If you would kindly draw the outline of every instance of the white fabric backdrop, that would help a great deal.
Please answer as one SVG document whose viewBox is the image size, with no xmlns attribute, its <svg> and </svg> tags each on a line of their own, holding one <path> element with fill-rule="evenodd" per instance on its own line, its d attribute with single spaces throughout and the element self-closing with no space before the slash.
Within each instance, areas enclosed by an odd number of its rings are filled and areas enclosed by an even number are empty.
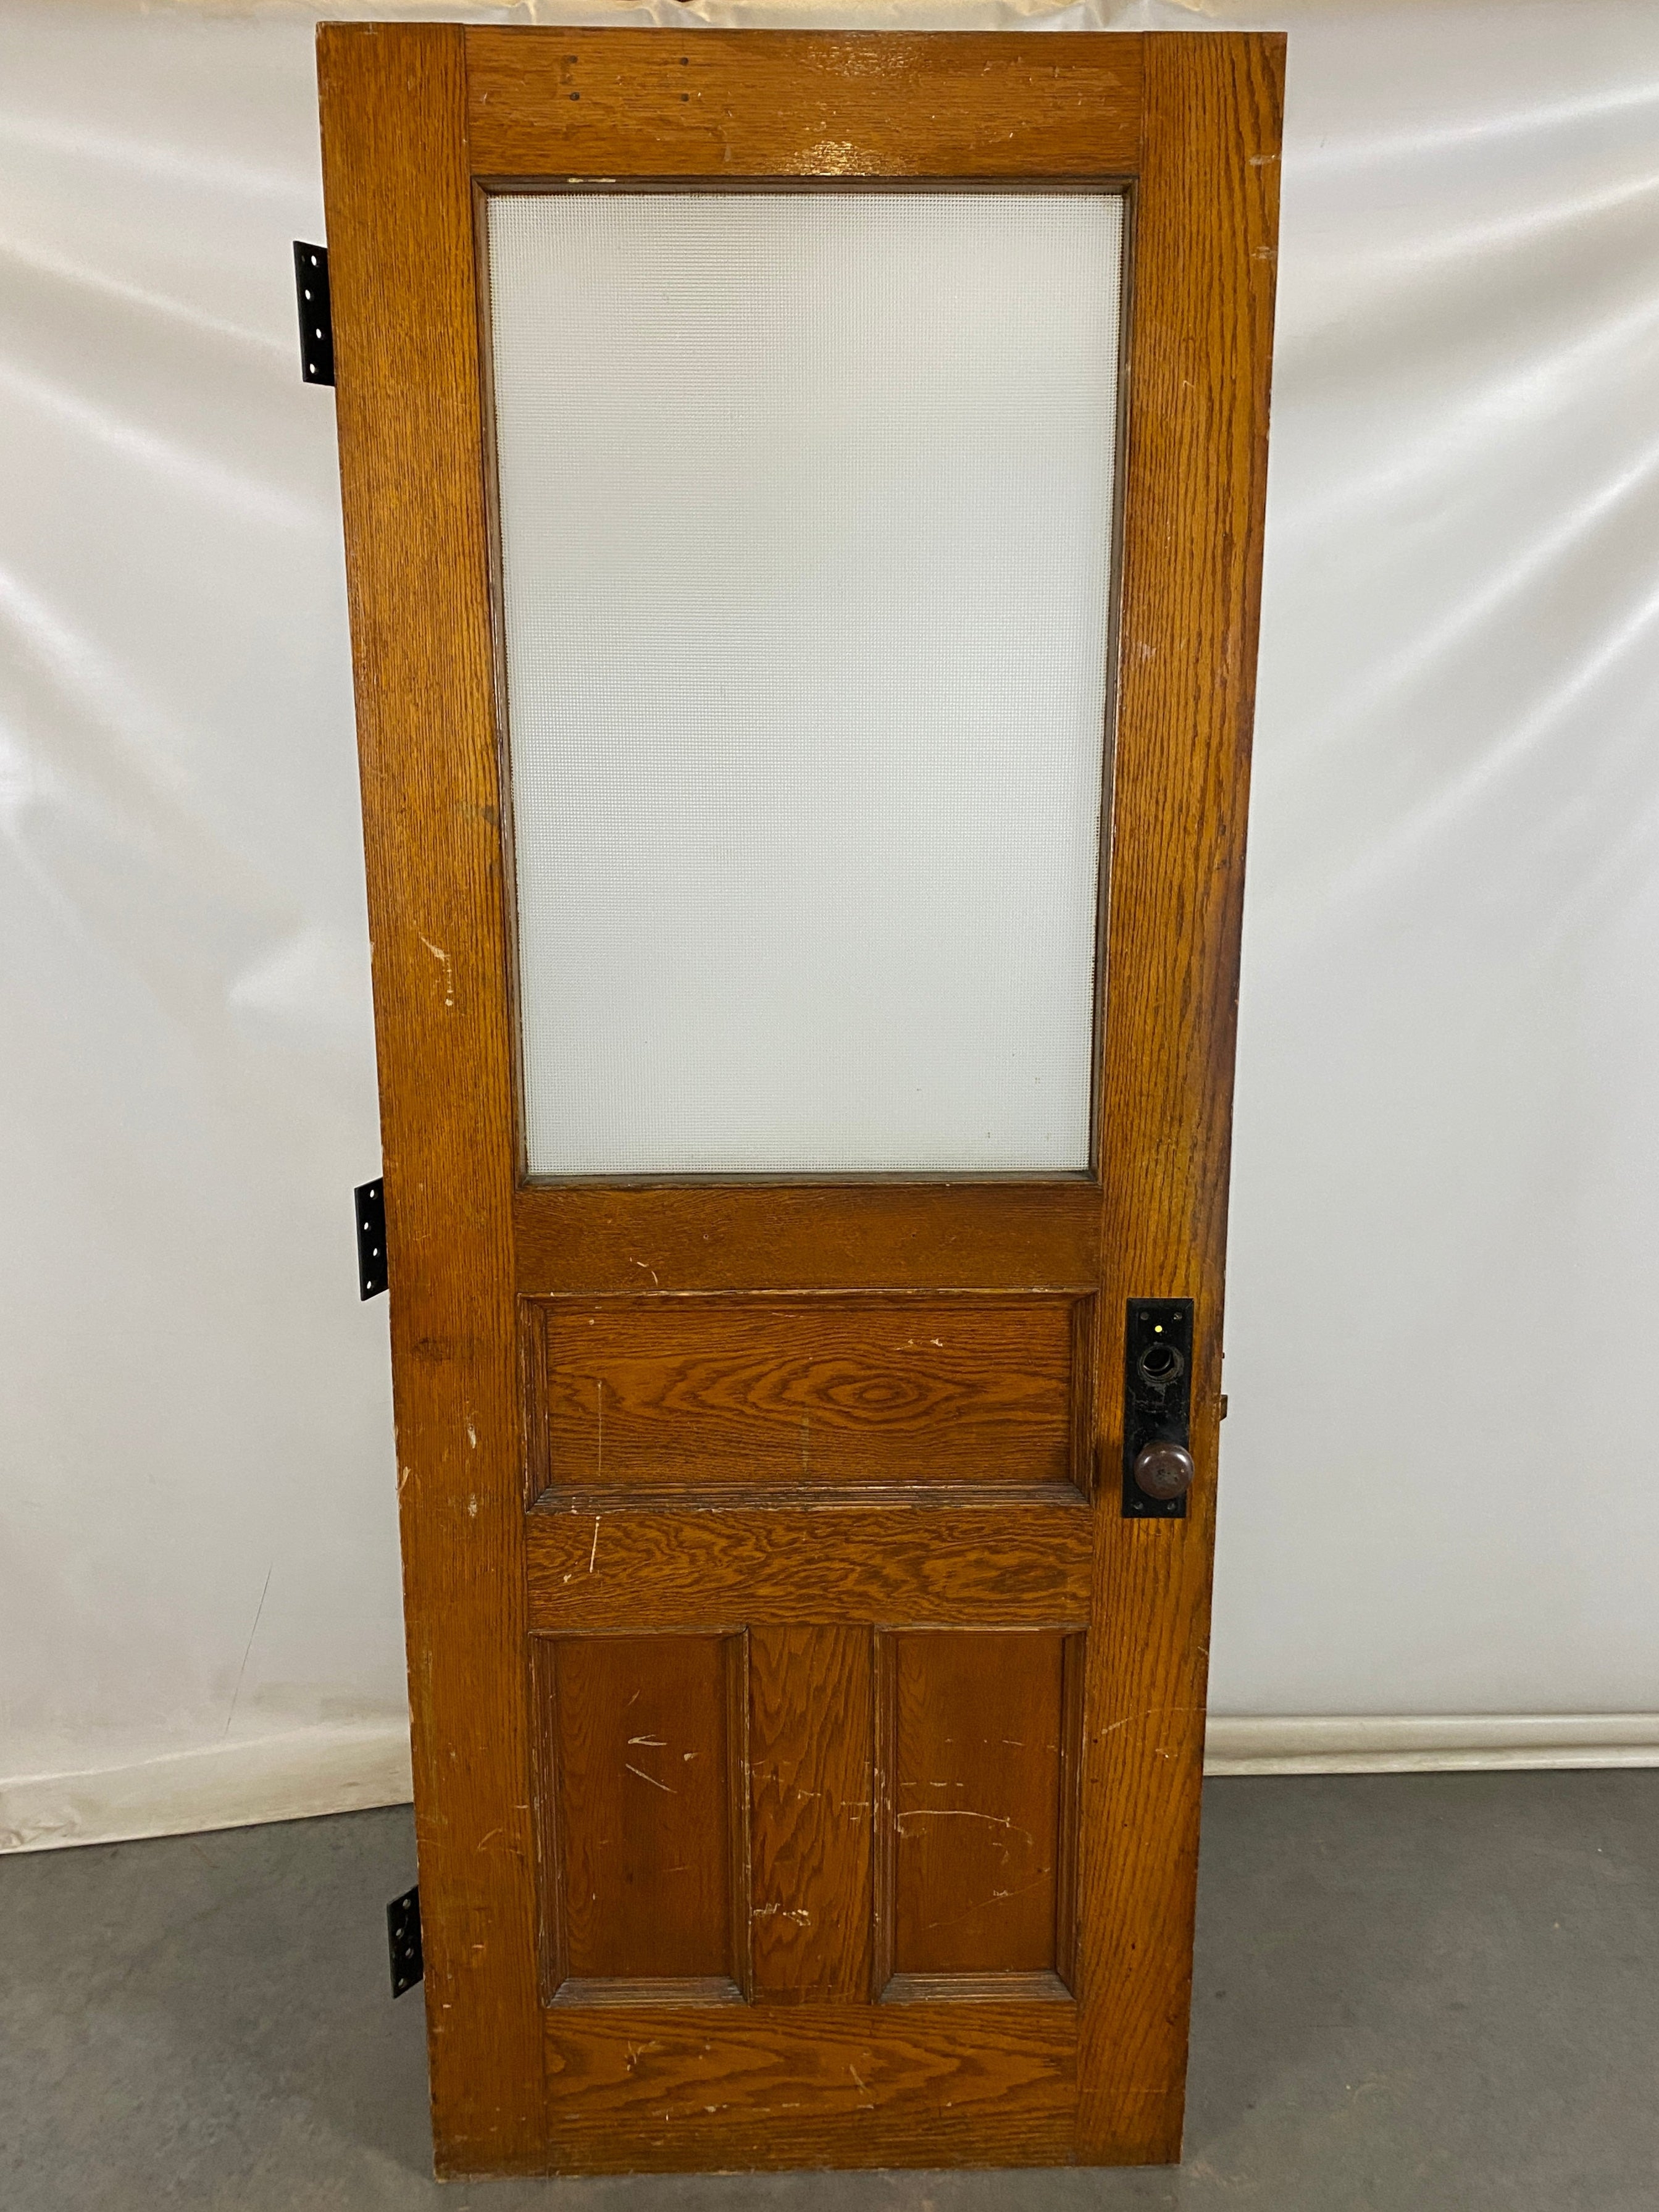
<svg viewBox="0 0 1659 2212">
<path fill-rule="evenodd" d="M 1292 32 L 1268 552 L 1243 1011 L 1213 1699 L 1224 1756 L 1659 1756 L 1659 1492 L 1651 1437 L 1659 1054 L 1659 10 L 1648 0 L 1312 0 L 1288 8 L 653 5 L 470 10 L 501 20 L 1285 26 Z M 23 1844 L 274 1815 L 398 1796 L 406 1770 L 384 1308 L 356 1302 L 347 1194 L 379 1164 L 331 394 L 299 383 L 289 242 L 321 236 L 310 7 L 0 0 L 0 735 L 3 811 L 3 1538 L 0 1551 L 0 1828 Z"/>
</svg>

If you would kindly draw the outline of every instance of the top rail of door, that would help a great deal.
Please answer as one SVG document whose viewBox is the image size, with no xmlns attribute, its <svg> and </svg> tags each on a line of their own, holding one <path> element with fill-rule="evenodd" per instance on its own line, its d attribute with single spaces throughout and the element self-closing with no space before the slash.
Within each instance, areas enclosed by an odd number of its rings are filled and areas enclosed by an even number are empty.
<svg viewBox="0 0 1659 2212">
<path fill-rule="evenodd" d="M 1034 181 L 1131 177 L 1141 167 L 1143 40 L 1138 34 L 798 32 L 479 28 L 465 31 L 470 169 L 485 180 L 639 179 L 823 180 L 985 179 Z"/>
</svg>

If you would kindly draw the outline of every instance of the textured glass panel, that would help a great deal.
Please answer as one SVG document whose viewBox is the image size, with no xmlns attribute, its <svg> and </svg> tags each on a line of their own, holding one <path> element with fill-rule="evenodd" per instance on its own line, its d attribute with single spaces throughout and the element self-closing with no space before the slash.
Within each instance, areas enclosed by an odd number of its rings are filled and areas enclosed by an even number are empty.
<svg viewBox="0 0 1659 2212">
<path fill-rule="evenodd" d="M 1087 1165 L 1118 333 L 1121 202 L 1108 196 L 917 193 L 499 195 L 489 202 L 489 248 L 528 1158 L 532 1174 L 1070 1170 Z"/>
</svg>

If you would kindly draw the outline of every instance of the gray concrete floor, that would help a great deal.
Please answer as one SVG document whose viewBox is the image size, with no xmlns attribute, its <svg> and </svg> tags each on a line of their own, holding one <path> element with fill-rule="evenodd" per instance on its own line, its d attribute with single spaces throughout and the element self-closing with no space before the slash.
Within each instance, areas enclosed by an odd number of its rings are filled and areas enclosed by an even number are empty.
<svg viewBox="0 0 1659 2212">
<path fill-rule="evenodd" d="M 438 2185 L 429 2179 L 420 1995 L 388 1998 L 382 1907 L 414 1875 L 407 1810 L 0 1860 L 0 2207 L 6 2212 L 138 2212 L 171 2205 L 221 2212 L 389 2212 L 441 2205 L 448 2212 L 1080 2212 L 1080 2208 L 1260 2206 L 1266 2212 L 1655 2212 L 1659 2197 L 1659 1771 L 1218 1780 L 1207 1788 L 1186 2166 L 1148 2172 L 694 2178 Z"/>
</svg>

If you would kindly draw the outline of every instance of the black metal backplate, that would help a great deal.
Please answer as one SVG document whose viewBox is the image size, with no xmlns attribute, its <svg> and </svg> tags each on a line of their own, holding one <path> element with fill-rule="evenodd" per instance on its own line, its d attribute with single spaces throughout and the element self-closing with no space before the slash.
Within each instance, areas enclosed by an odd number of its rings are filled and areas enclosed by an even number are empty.
<svg viewBox="0 0 1659 2212">
<path fill-rule="evenodd" d="M 1153 1499 L 1140 1490 L 1133 1477 L 1134 1461 L 1145 1445 L 1157 1440 L 1188 1445 L 1194 1304 L 1190 1298 L 1132 1299 L 1127 1308 L 1125 1349 L 1125 1400 L 1122 1469 L 1122 1511 L 1124 1517 L 1185 1517 L 1186 1497 L 1168 1500 Z"/>
<path fill-rule="evenodd" d="M 313 384 L 333 386 L 336 382 L 327 248 L 295 240 L 294 252 L 301 343 L 302 380 Z"/>
<path fill-rule="evenodd" d="M 388 1279 L 383 1179 L 378 1179 L 355 1188 L 354 1198 L 361 1297 L 365 1301 L 387 1291 Z"/>
<path fill-rule="evenodd" d="M 390 1902 L 386 1909 L 392 1996 L 396 1999 L 423 1979 L 423 1961 L 418 1885 Z"/>
</svg>

